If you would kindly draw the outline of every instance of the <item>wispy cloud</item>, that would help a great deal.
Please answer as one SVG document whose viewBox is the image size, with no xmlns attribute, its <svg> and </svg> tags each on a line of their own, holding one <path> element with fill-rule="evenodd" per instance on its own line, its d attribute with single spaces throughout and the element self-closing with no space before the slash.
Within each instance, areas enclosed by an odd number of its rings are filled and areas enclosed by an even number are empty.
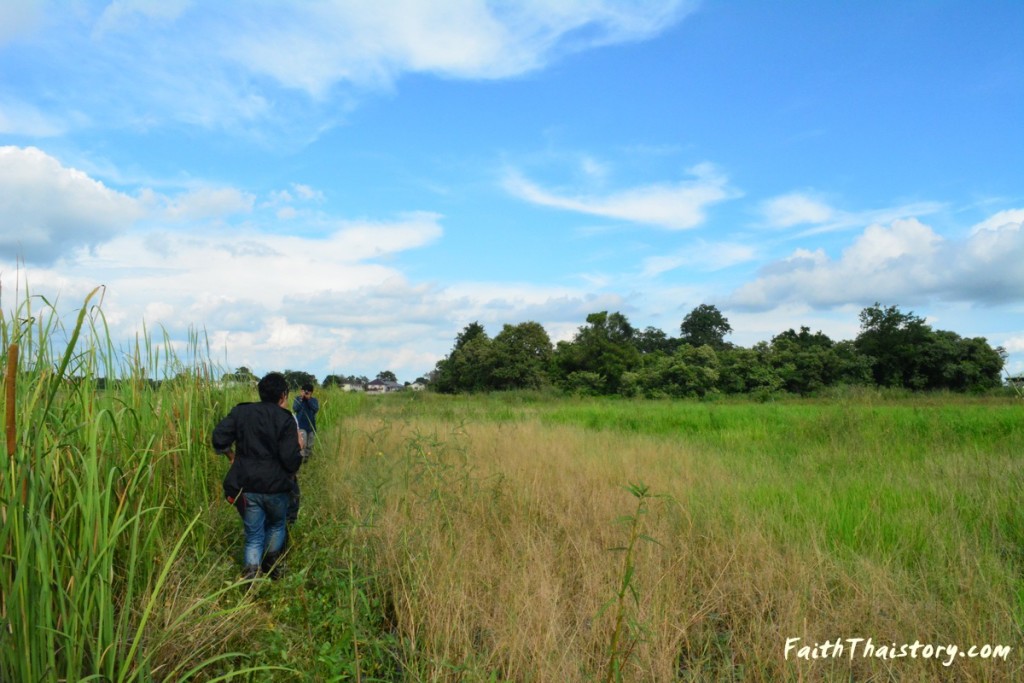
<svg viewBox="0 0 1024 683">
<path fill-rule="evenodd" d="M 663 273 L 682 268 L 690 268 L 703 272 L 714 272 L 735 265 L 752 261 L 759 255 L 759 249 L 749 244 L 720 242 L 716 243 L 699 242 L 673 253 L 651 257 L 644 259 L 642 273 L 643 277 L 654 277 Z"/>
<path fill-rule="evenodd" d="M 526 201 L 543 206 L 608 218 L 650 225 L 672 230 L 685 230 L 700 226 L 706 220 L 706 209 L 714 204 L 739 195 L 728 184 L 727 179 L 707 163 L 691 169 L 693 180 L 647 185 L 601 194 L 564 194 L 546 189 L 514 170 L 508 171 L 503 181 L 504 188 L 511 194 Z"/>
<path fill-rule="evenodd" d="M 803 237 L 830 232 L 861 228 L 865 225 L 877 223 L 889 223 L 895 220 L 913 217 L 922 217 L 936 213 L 946 208 L 944 203 L 927 201 L 911 203 L 878 209 L 855 211 L 847 211 L 833 207 L 825 199 L 811 192 L 793 192 L 766 200 L 759 205 L 763 226 L 774 229 L 804 228 L 797 235 Z"/>
<path fill-rule="evenodd" d="M 218 218 L 238 213 L 248 213 L 252 211 L 255 201 L 255 197 L 236 188 L 227 187 L 211 188 L 193 190 L 171 199 L 164 210 L 164 215 L 170 219 L 191 221 L 212 218 Z"/>
<path fill-rule="evenodd" d="M 153 127 L 169 121 L 238 132 L 246 125 L 308 131 L 332 124 L 363 92 L 389 89 L 403 74 L 418 73 L 456 79 L 500 79 L 535 71 L 573 51 L 648 38 L 666 29 L 692 10 L 691 0 L 567 0 L 563 2 L 490 3 L 485 1 L 362 3 L 334 0 L 311 3 L 217 3 L 216 7 L 187 0 L 116 0 L 101 8 L 43 16 L 31 3 L 13 2 L 0 4 L 0 48 L 17 38 L 25 59 L 45 53 L 49 71 L 51 105 L 63 111 L 81 110 L 83 119 L 98 125 Z M 10 109 L 17 100 L 17 81 L 11 83 L 5 127 L 23 135 L 37 135 L 52 130 L 57 124 L 42 125 Z"/>
<path fill-rule="evenodd" d="M 792 193 L 764 201 L 761 206 L 761 211 L 768 226 L 775 228 L 788 228 L 796 225 L 815 224 L 821 224 L 829 222 L 835 216 L 835 210 L 819 199 L 805 194 L 797 193 Z"/>
</svg>

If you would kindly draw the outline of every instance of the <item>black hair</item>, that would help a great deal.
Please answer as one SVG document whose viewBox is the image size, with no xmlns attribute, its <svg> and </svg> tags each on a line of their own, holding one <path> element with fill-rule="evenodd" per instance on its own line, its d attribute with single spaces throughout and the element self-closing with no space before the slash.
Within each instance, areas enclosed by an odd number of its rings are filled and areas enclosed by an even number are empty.
<svg viewBox="0 0 1024 683">
<path fill-rule="evenodd" d="M 276 372 L 270 372 L 261 379 L 257 386 L 261 401 L 265 402 L 278 403 L 283 395 L 288 393 L 288 384 L 283 374 Z"/>
<path fill-rule="evenodd" d="M 307 391 L 312 392 L 314 388 L 312 383 L 307 382 L 303 384 L 302 384 L 301 388 L 303 391 Z"/>
</svg>

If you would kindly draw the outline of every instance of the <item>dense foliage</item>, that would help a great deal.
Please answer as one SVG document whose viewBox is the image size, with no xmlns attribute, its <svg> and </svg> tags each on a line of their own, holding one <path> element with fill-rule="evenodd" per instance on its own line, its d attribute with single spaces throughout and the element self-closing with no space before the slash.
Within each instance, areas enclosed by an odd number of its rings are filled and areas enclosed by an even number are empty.
<svg viewBox="0 0 1024 683">
<path fill-rule="evenodd" d="M 733 328 L 715 305 L 700 304 L 682 320 L 678 339 L 652 327 L 637 331 L 622 313 L 602 311 L 590 314 L 571 340 L 553 344 L 543 327 L 535 321 L 506 326 L 492 340 L 478 321 L 470 324 L 457 336 L 453 350 L 436 366 L 431 387 L 443 393 L 471 392 L 552 387 L 574 394 L 658 397 L 702 397 L 712 393 L 770 395 L 779 391 L 806 396 L 834 386 L 874 386 L 920 390 L 983 391 L 999 386 L 1006 353 L 980 337 L 964 338 L 954 332 L 934 329 L 918 316 L 876 303 L 860 312 L 860 332 L 856 339 L 837 341 L 806 327 L 785 330 L 768 341 L 746 349 L 724 341 Z"/>
</svg>

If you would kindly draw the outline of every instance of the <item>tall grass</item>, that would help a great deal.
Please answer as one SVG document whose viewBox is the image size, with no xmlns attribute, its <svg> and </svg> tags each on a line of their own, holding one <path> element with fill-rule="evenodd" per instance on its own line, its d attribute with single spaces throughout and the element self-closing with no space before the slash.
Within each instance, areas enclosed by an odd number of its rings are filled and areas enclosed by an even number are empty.
<svg viewBox="0 0 1024 683">
<path fill-rule="evenodd" d="M 209 429 L 237 400 L 252 400 L 251 390 L 219 387 L 201 334 L 179 347 L 144 330 L 128 349 L 113 346 L 95 291 L 67 322 L 54 303 L 26 294 L 0 321 L 6 449 L 0 471 L 0 681 L 119 680 L 224 680 L 492 681 L 925 680 L 1010 681 L 1023 677 L 1021 631 L 1024 620 L 1024 491 L 1021 487 L 1024 428 L 1019 400 L 944 396 L 919 398 L 867 393 L 824 400 L 763 403 L 563 399 L 537 393 L 468 397 L 421 395 L 372 397 L 323 391 L 317 456 L 302 471 L 303 503 L 284 580 L 242 588 L 237 582 L 238 516 L 218 495 L 224 465 L 208 449 Z M 833 659 L 808 661 L 784 658 L 784 644 L 793 636 L 808 644 L 836 638 L 869 637 L 880 643 L 1005 644 L 1015 648 L 1008 660 L 958 659 L 947 668 L 938 660 Z"/>
<path fill-rule="evenodd" d="M 8 448 L 0 473 L 0 681 L 42 681 L 99 679 L 112 681 L 185 680 L 227 656 L 222 642 L 193 642 L 188 658 L 175 655 L 176 642 L 200 623 L 225 623 L 244 602 L 222 607 L 216 603 L 222 591 L 199 585 L 202 572 L 189 570 L 188 563 L 208 550 L 211 542 L 208 514 L 214 463 L 206 443 L 210 415 L 216 414 L 219 392 L 211 391 L 210 372 L 198 334 L 192 335 L 188 364 L 181 362 L 166 339 L 157 347 L 146 334 L 129 349 L 115 350 L 98 304 L 103 290 L 96 289 L 66 327 L 55 302 L 26 294 L 9 313 L 0 313 L 0 336 L 6 373 L 3 411 Z M 207 632 L 223 639 L 224 628 L 210 627 Z M 159 387 L 155 380 L 177 377 Z"/>
<path fill-rule="evenodd" d="M 330 481 L 325 505 L 353 519 L 371 520 L 360 535 L 368 575 L 375 576 L 396 645 L 390 655 L 407 680 L 597 680 L 609 677 L 630 681 L 775 680 L 913 680 L 1012 681 L 1023 676 L 1021 626 L 1024 622 L 1024 536 L 1021 450 L 1024 444 L 1020 405 L 1011 401 L 940 398 L 768 404 L 426 397 L 359 399 L 360 412 L 349 412 L 325 469 L 345 474 Z M 1015 648 L 1008 659 L 957 658 L 949 667 L 937 659 L 840 658 L 811 661 L 784 658 L 784 644 L 793 636 L 808 644 L 838 638 L 871 637 L 875 643 L 1000 644 Z M 629 564 L 623 566 L 621 517 L 637 520 L 643 509 L 643 532 L 659 543 L 627 543 Z M 665 499 L 649 509 L 637 507 L 622 484 L 642 480 Z M 632 628 L 624 642 L 621 616 Z M 611 596 L 617 609 L 603 609 Z"/>
</svg>

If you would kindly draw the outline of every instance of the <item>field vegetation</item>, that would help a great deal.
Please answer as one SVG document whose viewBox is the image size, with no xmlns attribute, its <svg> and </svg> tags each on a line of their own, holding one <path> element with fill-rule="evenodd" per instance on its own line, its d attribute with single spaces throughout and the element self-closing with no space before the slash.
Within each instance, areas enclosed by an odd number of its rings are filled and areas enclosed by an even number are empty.
<svg viewBox="0 0 1024 683">
<path fill-rule="evenodd" d="M 66 323 L 46 300 L 28 297 L 3 319 L 6 457 L 0 472 L 0 680 L 510 681 L 899 680 L 1013 681 L 1024 676 L 1021 636 L 1024 621 L 1023 406 L 1015 394 L 917 394 L 870 389 L 838 390 L 817 398 L 757 401 L 573 397 L 536 392 L 459 396 L 413 393 L 374 397 L 323 389 L 319 451 L 300 473 L 304 499 L 282 579 L 238 582 L 241 533 L 235 511 L 220 499 L 219 482 L 227 466 L 208 448 L 209 430 L 235 402 L 254 398 L 251 386 L 220 383 L 199 333 L 182 349 L 143 333 L 131 349 L 113 348 L 106 333 L 97 293 Z M 1010 646 L 1006 657 L 879 658 L 848 655 L 806 660 L 784 650 L 791 637 L 803 645 L 867 637 L 876 645 Z"/>
</svg>

